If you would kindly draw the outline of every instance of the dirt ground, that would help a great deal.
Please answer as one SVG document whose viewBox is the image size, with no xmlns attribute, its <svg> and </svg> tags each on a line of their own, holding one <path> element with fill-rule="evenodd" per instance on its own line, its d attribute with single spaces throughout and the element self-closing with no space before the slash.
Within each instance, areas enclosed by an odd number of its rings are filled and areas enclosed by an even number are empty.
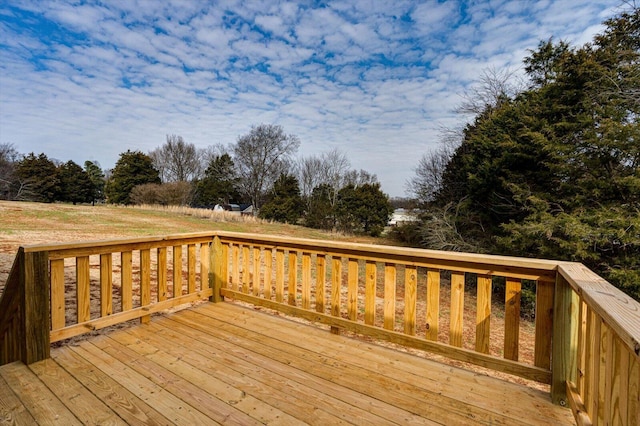
<svg viewBox="0 0 640 426">
<path fill-rule="evenodd" d="M 69 205 L 8 202 L 0 201 L 0 295 L 3 290 L 18 248 L 23 245 L 46 244 L 77 241 L 90 241 L 154 235 L 204 231 L 214 229 L 287 235 L 299 237 L 350 240 L 349 236 L 323 235 L 315 231 L 280 225 L 248 222 L 242 223 L 206 220 L 192 215 L 103 206 L 73 206 Z M 491 322 L 491 355 L 501 356 L 504 324 L 501 313 L 504 304 L 495 300 Z M 520 331 L 520 359 L 525 362 L 533 363 L 534 323 L 522 320 Z M 464 335 L 465 347 L 472 349 L 475 338 L 475 299 L 472 294 L 465 297 L 465 312 Z M 449 295 L 446 283 L 442 283 L 441 312 L 448 313 Z M 504 375 L 505 379 L 544 390 L 549 387 L 522 379 Z M 444 314 L 440 326 L 440 340 L 446 342 L 448 338 L 448 320 Z M 481 374 L 497 374 L 454 361 L 446 361 L 451 364 L 471 368 Z M 403 348 L 399 348 L 419 355 L 442 360 L 442 358 Z M 423 308 L 418 308 L 418 318 L 426 316 Z M 369 239 L 358 239 L 358 242 L 374 242 Z M 425 331 L 418 329 L 419 334 Z"/>
</svg>

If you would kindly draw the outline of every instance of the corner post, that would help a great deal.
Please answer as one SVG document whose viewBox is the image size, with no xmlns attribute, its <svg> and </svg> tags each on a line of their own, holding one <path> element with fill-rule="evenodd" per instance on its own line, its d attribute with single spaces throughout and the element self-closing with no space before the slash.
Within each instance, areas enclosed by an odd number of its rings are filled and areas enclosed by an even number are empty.
<svg viewBox="0 0 640 426">
<path fill-rule="evenodd" d="M 574 327 L 578 325 L 576 319 L 577 307 L 573 303 L 573 290 L 567 281 L 557 272 L 554 302 L 553 317 L 552 348 L 552 360 L 551 398 L 553 403 L 563 406 L 567 406 L 567 382 L 572 380 L 572 360 L 575 354 L 576 348 L 573 341 L 574 334 Z"/>
<path fill-rule="evenodd" d="M 218 303 L 224 301 L 221 291 L 223 284 L 223 280 L 224 262 L 225 260 L 223 246 L 219 236 L 215 236 L 210 250 L 209 285 L 212 289 L 213 293 L 209 300 L 214 303 Z"/>
<path fill-rule="evenodd" d="M 50 357 L 50 286 L 48 252 L 22 252 L 23 258 L 23 271 L 21 275 L 21 296 L 20 307 L 22 318 L 20 329 L 21 360 L 27 365 Z"/>
</svg>

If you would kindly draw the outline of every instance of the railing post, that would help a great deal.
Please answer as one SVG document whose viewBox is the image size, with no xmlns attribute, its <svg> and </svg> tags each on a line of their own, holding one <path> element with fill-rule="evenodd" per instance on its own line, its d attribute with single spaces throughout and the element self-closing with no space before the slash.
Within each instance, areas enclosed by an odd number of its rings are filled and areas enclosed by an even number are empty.
<svg viewBox="0 0 640 426">
<path fill-rule="evenodd" d="M 215 304 L 224 300 L 221 294 L 221 290 L 223 285 L 223 271 L 225 270 L 223 261 L 225 261 L 224 256 L 223 246 L 219 236 L 215 236 L 212 245 L 210 252 L 209 281 L 209 286 L 213 289 L 213 293 L 209 300 Z"/>
<path fill-rule="evenodd" d="M 556 280 L 553 315 L 552 352 L 552 365 L 551 398 L 553 403 L 564 406 L 567 406 L 567 399 L 566 382 L 572 380 L 572 367 L 576 349 L 574 339 L 575 336 L 574 329 L 577 325 L 577 307 L 573 303 L 573 292 L 568 282 L 558 273 Z"/>
<path fill-rule="evenodd" d="M 20 327 L 20 340 L 22 360 L 27 365 L 48 358 L 50 354 L 50 289 L 48 252 L 25 252 L 21 277 L 21 289 L 22 293 L 20 309 L 22 314 L 22 323 Z"/>
</svg>

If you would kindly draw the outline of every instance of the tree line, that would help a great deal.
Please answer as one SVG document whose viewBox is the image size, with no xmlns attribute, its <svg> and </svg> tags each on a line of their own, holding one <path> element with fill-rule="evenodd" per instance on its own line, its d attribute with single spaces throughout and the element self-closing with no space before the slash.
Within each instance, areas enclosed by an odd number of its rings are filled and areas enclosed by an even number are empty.
<svg viewBox="0 0 640 426">
<path fill-rule="evenodd" d="M 268 124 L 253 125 L 250 132 L 238 138 L 236 143 L 228 146 L 214 145 L 201 150 L 177 135 L 168 135 L 164 144 L 148 153 L 128 150 L 120 154 L 113 170 L 102 171 L 98 162 L 86 161 L 83 168 L 72 161 L 62 163 L 49 158 L 44 153 L 21 155 L 12 144 L 0 144 L 0 199 L 48 202 L 139 204 L 185 205 L 208 208 L 233 205 L 251 205 L 261 218 L 323 229 L 360 233 L 376 236 L 381 233 L 388 222 L 393 209 L 387 195 L 383 193 L 376 176 L 363 170 L 352 170 L 346 155 L 336 149 L 317 156 L 295 158 L 301 141 L 294 135 L 286 134 L 281 126 Z"/>
<path fill-rule="evenodd" d="M 640 12 L 635 7 L 604 22 L 604 30 L 583 46 L 573 46 L 563 41 L 545 40 L 524 59 L 525 80 L 517 83 L 509 71 L 488 70 L 459 110 L 476 116 L 462 131 L 445 134 L 440 148 L 423 156 L 408 186 L 420 204 L 423 213 L 419 224 L 401 231 L 403 237 L 414 244 L 436 249 L 471 251 L 581 261 L 636 299 L 640 301 Z"/>
</svg>

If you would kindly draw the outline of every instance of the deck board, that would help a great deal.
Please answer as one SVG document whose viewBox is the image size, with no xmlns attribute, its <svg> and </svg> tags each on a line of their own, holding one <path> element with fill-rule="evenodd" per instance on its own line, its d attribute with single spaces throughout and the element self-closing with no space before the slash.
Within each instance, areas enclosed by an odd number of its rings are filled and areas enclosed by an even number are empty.
<svg viewBox="0 0 640 426">
<path fill-rule="evenodd" d="M 81 342 L 51 349 L 52 359 L 26 366 L 16 363 L 0 367 L 0 424 L 215 424 L 552 424 L 574 424 L 570 410 L 552 405 L 547 393 L 347 337 L 231 303 L 201 305 L 168 315 L 153 316 L 151 323 L 102 333 Z"/>
</svg>

